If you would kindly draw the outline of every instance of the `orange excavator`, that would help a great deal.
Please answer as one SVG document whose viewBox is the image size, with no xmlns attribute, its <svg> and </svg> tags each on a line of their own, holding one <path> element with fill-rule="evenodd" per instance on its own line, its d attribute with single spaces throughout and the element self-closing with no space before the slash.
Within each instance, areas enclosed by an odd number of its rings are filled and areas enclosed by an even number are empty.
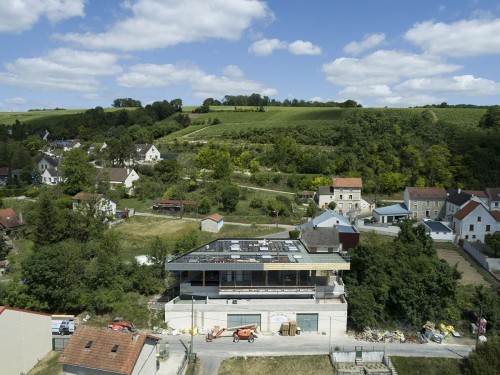
<svg viewBox="0 0 500 375">
<path fill-rule="evenodd" d="M 206 342 L 211 342 L 216 339 L 217 339 L 226 331 L 234 331 L 232 335 L 233 339 L 233 342 L 238 342 L 241 340 L 246 340 L 250 343 L 254 342 L 255 338 L 257 338 L 257 324 L 247 324 L 247 325 L 225 328 L 220 329 L 216 334 L 213 334 L 213 331 L 209 331 L 206 336 Z"/>
</svg>

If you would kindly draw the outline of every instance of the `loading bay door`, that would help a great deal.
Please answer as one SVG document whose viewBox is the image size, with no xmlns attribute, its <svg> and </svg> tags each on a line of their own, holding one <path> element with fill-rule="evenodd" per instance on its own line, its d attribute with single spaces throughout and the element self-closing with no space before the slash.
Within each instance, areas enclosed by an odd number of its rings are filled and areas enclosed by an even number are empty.
<svg viewBox="0 0 500 375">
<path fill-rule="evenodd" d="M 301 328 L 302 332 L 313 332 L 318 331 L 318 314 L 297 314 L 297 326 Z"/>
<path fill-rule="evenodd" d="M 232 327 L 244 325 L 249 324 L 258 324 L 259 328 L 261 325 L 261 315 L 259 314 L 228 314 L 227 317 L 227 327 Z"/>
</svg>

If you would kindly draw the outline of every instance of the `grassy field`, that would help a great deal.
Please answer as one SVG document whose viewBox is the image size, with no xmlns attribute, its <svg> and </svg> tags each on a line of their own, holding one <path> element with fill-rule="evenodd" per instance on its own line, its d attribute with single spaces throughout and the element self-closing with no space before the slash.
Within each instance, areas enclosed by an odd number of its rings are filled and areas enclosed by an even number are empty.
<svg viewBox="0 0 500 375">
<path fill-rule="evenodd" d="M 195 230 L 201 243 L 206 243 L 214 240 L 218 238 L 251 238 L 265 236 L 276 232 L 278 230 L 273 226 L 269 227 L 251 226 L 225 225 L 218 234 L 214 234 L 200 231 L 200 222 L 186 220 L 135 216 L 122 223 L 116 225 L 113 229 L 119 233 L 122 243 L 123 251 L 122 255 L 124 259 L 130 259 L 135 256 L 140 255 L 144 255 L 150 242 L 157 236 L 163 240 L 172 241 L 176 241 Z"/>
<path fill-rule="evenodd" d="M 313 356 L 285 356 L 263 357 L 234 357 L 223 361 L 219 369 L 218 375 L 232 375 L 236 374 L 241 375 L 267 374 L 280 375 L 332 375 L 333 368 L 327 355 L 315 355 Z"/>
<path fill-rule="evenodd" d="M 58 375 L 62 374 L 62 365 L 57 362 L 61 352 L 57 352 L 51 351 L 47 356 L 40 361 L 31 371 L 29 371 L 27 375 Z"/>
<path fill-rule="evenodd" d="M 14 124 L 16 120 L 27 123 L 36 123 L 41 120 L 45 122 L 53 120 L 54 121 L 58 121 L 76 114 L 83 113 L 88 109 L 66 109 L 64 110 L 36 110 L 24 112 L 0 112 L 0 124 L 9 125 Z M 133 110 L 137 108 L 103 108 L 107 112 L 111 112 L 121 110 L 123 109 L 128 110 Z"/>
<path fill-rule="evenodd" d="M 437 375 L 458 375 L 463 374 L 461 367 L 462 359 L 442 358 L 418 357 L 391 357 L 391 360 L 399 375 L 412 375 L 416 374 Z"/>
</svg>

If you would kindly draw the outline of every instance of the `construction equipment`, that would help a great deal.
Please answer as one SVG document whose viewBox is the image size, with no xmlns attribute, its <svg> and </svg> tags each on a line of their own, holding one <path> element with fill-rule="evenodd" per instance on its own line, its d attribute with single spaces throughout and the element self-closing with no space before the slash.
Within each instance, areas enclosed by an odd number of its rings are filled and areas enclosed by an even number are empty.
<svg viewBox="0 0 500 375">
<path fill-rule="evenodd" d="M 123 318 L 118 317 L 114 319 L 112 320 L 114 321 L 107 323 L 107 328 L 116 331 L 134 332 L 137 330 L 132 322 L 124 321 Z"/>
<path fill-rule="evenodd" d="M 206 342 L 211 342 L 215 339 L 218 339 L 226 331 L 234 331 L 232 335 L 233 339 L 233 342 L 238 342 L 241 340 L 246 340 L 250 343 L 254 342 L 255 338 L 257 338 L 257 324 L 248 324 L 240 326 L 233 327 L 223 328 L 219 330 L 216 334 L 213 334 L 213 331 L 209 331 L 206 336 Z"/>
</svg>

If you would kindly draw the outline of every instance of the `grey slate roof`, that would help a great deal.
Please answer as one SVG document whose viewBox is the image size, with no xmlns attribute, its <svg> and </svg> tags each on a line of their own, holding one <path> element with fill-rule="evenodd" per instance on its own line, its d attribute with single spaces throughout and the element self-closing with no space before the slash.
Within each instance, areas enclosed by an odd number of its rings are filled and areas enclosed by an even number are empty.
<svg viewBox="0 0 500 375">
<path fill-rule="evenodd" d="M 348 219 L 342 215 L 339 214 L 331 210 L 326 210 L 325 212 L 309 221 L 297 227 L 297 229 L 308 228 L 313 228 L 314 226 L 318 226 L 323 222 L 328 220 L 332 218 L 335 218 L 336 225 L 346 225 L 350 226 L 351 225 Z"/>
<path fill-rule="evenodd" d="M 302 229 L 301 234 L 301 239 L 304 244 L 308 247 L 315 246 L 324 246 L 335 247 L 340 245 L 339 237 L 339 233 L 338 229 L 334 227 L 332 228 L 320 227 L 315 228 L 306 228 Z"/>
</svg>

